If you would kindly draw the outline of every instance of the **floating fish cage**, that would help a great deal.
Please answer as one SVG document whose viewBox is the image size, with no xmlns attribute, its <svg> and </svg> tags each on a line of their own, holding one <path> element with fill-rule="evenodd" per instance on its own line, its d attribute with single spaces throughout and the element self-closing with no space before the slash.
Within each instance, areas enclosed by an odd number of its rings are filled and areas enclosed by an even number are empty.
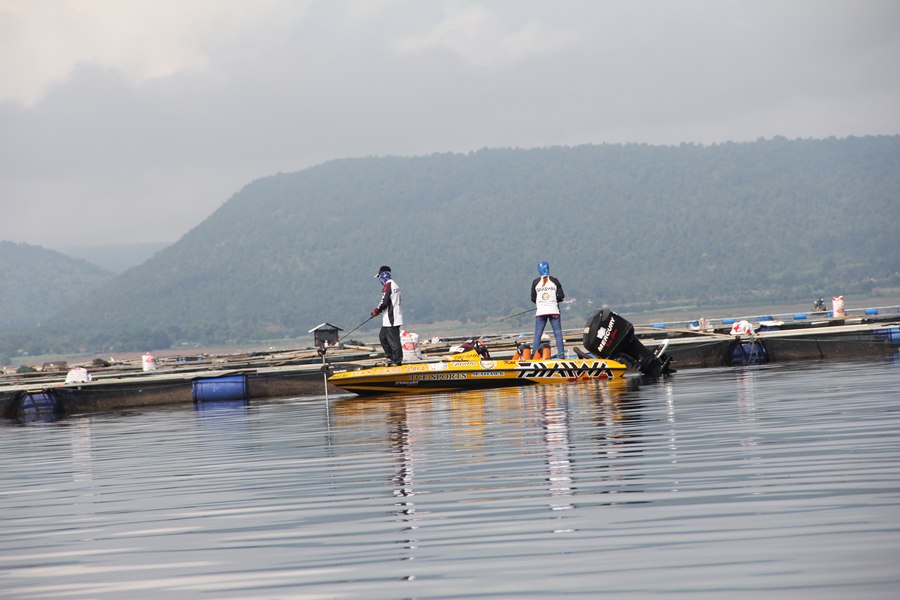
<svg viewBox="0 0 900 600">
<path fill-rule="evenodd" d="M 765 345 L 762 341 L 754 340 L 736 342 L 731 349 L 731 364 L 747 366 L 752 365 L 765 364 L 769 362 L 768 352 Z"/>
<path fill-rule="evenodd" d="M 57 399 L 54 393 L 49 390 L 43 390 L 34 392 L 23 392 L 19 398 L 18 407 L 18 417 L 26 422 L 48 420 L 52 420 L 58 415 L 59 411 Z"/>
</svg>

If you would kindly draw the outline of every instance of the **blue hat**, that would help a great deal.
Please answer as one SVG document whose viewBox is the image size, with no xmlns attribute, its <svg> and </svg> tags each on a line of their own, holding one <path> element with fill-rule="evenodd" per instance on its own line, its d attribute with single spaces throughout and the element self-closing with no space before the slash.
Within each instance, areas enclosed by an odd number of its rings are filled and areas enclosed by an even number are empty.
<svg viewBox="0 0 900 600">
<path fill-rule="evenodd" d="M 541 276 L 547 276 L 550 274 L 550 270 L 549 263 L 545 261 L 540 261 L 537 266 L 538 271 Z"/>
</svg>

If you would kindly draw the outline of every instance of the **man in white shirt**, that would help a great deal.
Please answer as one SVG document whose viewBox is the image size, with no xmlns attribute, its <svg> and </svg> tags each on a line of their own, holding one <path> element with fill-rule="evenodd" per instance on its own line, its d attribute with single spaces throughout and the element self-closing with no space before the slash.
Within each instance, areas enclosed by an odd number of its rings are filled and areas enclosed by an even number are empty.
<svg viewBox="0 0 900 600">
<path fill-rule="evenodd" d="M 399 366 L 402 362 L 403 355 L 400 334 L 400 329 L 403 324 L 400 287 L 392 278 L 391 269 L 388 265 L 383 265 L 375 276 L 382 282 L 382 295 L 380 304 L 370 313 L 372 317 L 383 314 L 382 327 L 379 333 L 379 339 L 386 356 L 390 364 Z"/>
</svg>

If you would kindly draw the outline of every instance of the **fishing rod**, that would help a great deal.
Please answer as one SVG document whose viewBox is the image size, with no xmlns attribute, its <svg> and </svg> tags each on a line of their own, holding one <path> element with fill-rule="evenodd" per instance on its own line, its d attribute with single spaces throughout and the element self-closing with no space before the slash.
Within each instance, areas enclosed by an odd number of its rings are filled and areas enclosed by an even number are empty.
<svg viewBox="0 0 900 600">
<path fill-rule="evenodd" d="M 345 338 L 360 328 L 371 320 L 376 316 L 378 315 L 373 315 L 358 325 L 343 336 Z"/>
<path fill-rule="evenodd" d="M 520 312 L 500 319 L 486 324 L 485 323 L 484 327 L 488 327 L 497 323 L 516 317 L 521 316 L 534 310 L 533 308 L 530 308 Z"/>
<path fill-rule="evenodd" d="M 521 316 L 534 310 L 533 307 L 525 310 L 491 322 L 487 323 L 484 327 L 488 327 L 497 323 L 510 319 Z M 342 336 L 343 338 L 347 338 L 350 334 L 361 328 L 364 325 L 374 318 L 376 316 L 371 316 L 364 321 Z"/>
</svg>

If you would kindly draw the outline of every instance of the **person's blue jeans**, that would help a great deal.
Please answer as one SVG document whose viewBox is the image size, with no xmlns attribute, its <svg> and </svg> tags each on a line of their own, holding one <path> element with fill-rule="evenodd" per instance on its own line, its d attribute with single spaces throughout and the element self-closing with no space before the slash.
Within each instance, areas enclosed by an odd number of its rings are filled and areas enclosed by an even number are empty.
<svg viewBox="0 0 900 600">
<path fill-rule="evenodd" d="M 557 356 L 562 357 L 565 352 L 560 319 L 559 315 L 550 315 L 546 316 L 537 316 L 535 320 L 535 331 L 533 347 L 533 352 L 535 352 L 539 346 L 547 321 L 551 324 L 552 329 L 556 341 L 557 351 Z"/>
</svg>

